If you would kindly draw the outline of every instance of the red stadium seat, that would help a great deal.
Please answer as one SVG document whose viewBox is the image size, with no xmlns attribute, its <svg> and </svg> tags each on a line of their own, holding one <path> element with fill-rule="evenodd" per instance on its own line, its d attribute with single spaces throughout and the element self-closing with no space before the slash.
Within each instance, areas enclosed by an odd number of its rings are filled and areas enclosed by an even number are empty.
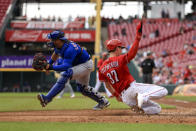
<svg viewBox="0 0 196 131">
<path fill-rule="evenodd" d="M 140 43 L 139 47 L 141 51 L 145 51 L 150 50 L 156 53 L 161 54 L 161 52 L 165 49 L 169 51 L 171 55 L 172 60 L 173 60 L 179 63 L 177 66 L 180 67 L 184 67 L 190 64 L 196 63 L 196 53 L 190 57 L 190 55 L 185 55 L 183 58 L 180 52 L 184 49 L 184 45 L 188 39 L 189 44 L 192 43 L 196 43 L 192 39 L 196 32 L 192 28 L 193 22 L 188 22 L 184 23 L 180 22 L 176 19 L 170 23 L 166 23 L 160 22 L 164 20 L 159 20 L 157 23 L 153 24 L 145 23 L 143 26 L 143 37 Z M 108 29 L 109 35 L 109 39 L 111 39 L 115 38 L 120 39 L 126 43 L 126 45 L 128 45 L 134 41 L 136 31 L 135 29 L 138 22 L 138 20 L 134 20 L 134 23 L 109 24 Z M 159 29 L 160 34 L 159 36 L 155 38 L 151 38 L 149 37 L 150 35 L 155 29 Z M 126 28 L 127 30 L 126 29 L 127 36 L 122 36 L 121 32 L 122 28 Z M 180 28 L 183 27 L 184 31 L 184 33 L 180 34 Z M 114 35 L 115 33 L 119 35 Z M 166 60 L 168 59 L 166 56 Z"/>
<path fill-rule="evenodd" d="M 0 0 L 0 21 L 1 23 L 0 28 L 2 25 L 3 20 L 4 22 L 4 17 L 6 14 L 8 8 L 11 3 L 12 0 Z"/>
</svg>

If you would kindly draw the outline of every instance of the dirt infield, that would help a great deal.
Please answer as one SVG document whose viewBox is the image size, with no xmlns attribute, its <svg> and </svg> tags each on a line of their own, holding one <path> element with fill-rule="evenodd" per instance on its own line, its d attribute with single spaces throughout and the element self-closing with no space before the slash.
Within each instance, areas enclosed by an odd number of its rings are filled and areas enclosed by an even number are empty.
<svg viewBox="0 0 196 131">
<path fill-rule="evenodd" d="M 181 101 L 177 101 L 173 99 L 163 99 L 158 101 L 160 103 L 174 105 L 178 108 L 174 109 L 163 109 L 161 113 L 162 114 L 149 116 L 147 115 L 140 115 L 135 113 L 130 110 L 126 109 L 127 110 L 123 109 L 116 110 L 106 109 L 101 111 L 85 110 L 72 110 L 52 111 L 39 111 L 17 112 L 0 112 L 0 121 L 18 121 L 39 122 L 102 122 L 106 123 L 106 122 L 127 123 L 170 123 L 183 124 L 181 123 L 188 124 L 196 124 L 196 103 L 194 102 Z"/>
</svg>

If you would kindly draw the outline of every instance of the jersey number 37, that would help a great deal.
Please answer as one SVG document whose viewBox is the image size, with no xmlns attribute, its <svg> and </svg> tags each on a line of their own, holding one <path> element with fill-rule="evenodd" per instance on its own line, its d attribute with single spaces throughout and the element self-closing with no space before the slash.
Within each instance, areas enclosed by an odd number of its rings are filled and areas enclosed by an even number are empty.
<svg viewBox="0 0 196 131">
<path fill-rule="evenodd" d="M 113 70 L 109 72 L 108 71 L 107 75 L 109 78 L 112 84 L 114 84 L 118 82 L 119 82 L 118 76 L 116 71 L 114 70 Z"/>
</svg>

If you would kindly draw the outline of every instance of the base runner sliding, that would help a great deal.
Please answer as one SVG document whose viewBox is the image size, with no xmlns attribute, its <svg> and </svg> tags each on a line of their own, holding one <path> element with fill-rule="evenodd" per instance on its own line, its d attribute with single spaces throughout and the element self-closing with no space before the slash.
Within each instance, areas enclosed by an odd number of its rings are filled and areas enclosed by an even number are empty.
<svg viewBox="0 0 196 131">
<path fill-rule="evenodd" d="M 116 97 L 118 101 L 121 101 L 131 107 L 132 110 L 139 113 L 146 114 L 158 114 L 161 112 L 161 108 L 159 104 L 151 100 L 154 99 L 158 99 L 163 97 L 167 95 L 168 91 L 163 87 L 151 84 L 136 83 L 136 82 L 130 73 L 127 65 L 135 56 L 137 52 L 141 38 L 142 34 L 142 20 L 137 26 L 136 37 L 134 42 L 129 50 L 126 54 L 122 54 L 122 48 L 124 48 L 125 47 L 121 41 L 117 39 L 112 39 L 107 42 L 106 47 L 109 53 L 109 58 L 106 60 L 104 62 L 99 69 L 99 78 L 100 80 L 105 82 L 107 89 Z"/>
</svg>

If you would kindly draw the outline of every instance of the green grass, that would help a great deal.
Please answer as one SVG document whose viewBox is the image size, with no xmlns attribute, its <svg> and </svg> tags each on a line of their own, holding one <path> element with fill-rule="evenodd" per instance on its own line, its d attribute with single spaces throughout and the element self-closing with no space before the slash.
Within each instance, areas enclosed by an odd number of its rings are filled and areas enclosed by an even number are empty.
<svg viewBox="0 0 196 131">
<path fill-rule="evenodd" d="M 43 108 L 41 107 L 39 102 L 36 98 L 37 93 L 0 93 L 0 111 L 27 111 L 46 110 L 68 110 L 89 109 L 96 105 L 96 102 L 88 98 L 83 96 L 79 93 L 76 93 L 76 98 L 71 99 L 70 97 L 69 99 L 69 95 L 67 92 L 65 95 L 63 98 L 64 99 L 53 99 L 53 101 L 46 106 L 48 107 Z M 109 100 L 112 106 L 109 106 L 109 109 L 129 109 L 129 108 L 126 104 L 119 102 L 114 98 L 110 99 Z M 175 106 L 161 104 L 162 108 L 175 108 Z"/>
<path fill-rule="evenodd" d="M 180 100 L 194 102 L 196 102 L 196 96 L 167 96 L 167 98 L 170 98 Z"/>
<path fill-rule="evenodd" d="M 137 124 L 117 123 L 73 123 L 53 122 L 49 122 L 33 123 L 33 124 L 29 122 L 1 122 L 0 125 L 0 130 L 3 131 L 132 131 L 163 131 L 167 130 L 172 131 L 195 131 L 196 127 L 196 125 L 187 125 L 179 124 L 181 125 L 169 124 Z"/>
<path fill-rule="evenodd" d="M 63 98 L 64 99 L 53 99 L 53 101 L 52 102 L 48 104 L 46 108 L 42 108 L 39 102 L 36 97 L 37 93 L 0 93 L 0 111 L 25 111 L 44 110 L 64 110 L 68 109 L 72 110 L 85 109 L 93 109 L 91 108 L 97 104 L 97 103 L 90 99 L 81 95 L 80 93 L 76 93 L 76 97 L 72 99 L 70 98 L 68 93 L 67 92 Z M 109 99 L 112 104 L 111 105 L 109 108 L 116 109 L 122 109 L 129 108 L 128 106 L 123 103 L 120 103 L 115 100 L 115 98 L 111 98 L 113 99 Z"/>
<path fill-rule="evenodd" d="M 118 130 L 125 131 L 131 131 L 129 130 L 137 131 L 135 130 L 144 131 L 158 131 L 156 130 L 163 131 L 167 130 L 174 131 L 195 131 L 196 127 L 196 125 L 171 124 L 139 124 L 141 123 L 136 124 L 120 123 L 76 123 L 54 122 L 0 122 L 0 131 L 65 131 L 63 130 L 70 131 L 120 131 Z M 13 111 L 21 111 L 44 110 L 64 110 L 68 109 L 72 110 L 85 109 L 90 109 L 97 103 L 86 97 L 83 97 L 80 93 L 76 93 L 76 98 L 70 99 L 68 93 L 66 94 L 65 95 L 63 99 L 54 99 L 46 108 L 42 108 L 36 98 L 37 93 L 0 93 L 0 111 L 2 112 Z M 109 109 L 129 109 L 129 107 L 123 103 L 121 103 L 117 102 L 115 98 L 113 98 L 108 100 L 112 103 Z M 170 98 L 181 99 L 185 100 L 189 99 L 194 101 L 195 98 L 190 97 L 168 96 L 166 97 Z M 161 104 L 162 108 L 177 108 L 174 106 Z"/>
<path fill-rule="evenodd" d="M 160 104 L 163 109 L 176 109 L 176 106 L 172 105 L 162 104 Z"/>
</svg>

